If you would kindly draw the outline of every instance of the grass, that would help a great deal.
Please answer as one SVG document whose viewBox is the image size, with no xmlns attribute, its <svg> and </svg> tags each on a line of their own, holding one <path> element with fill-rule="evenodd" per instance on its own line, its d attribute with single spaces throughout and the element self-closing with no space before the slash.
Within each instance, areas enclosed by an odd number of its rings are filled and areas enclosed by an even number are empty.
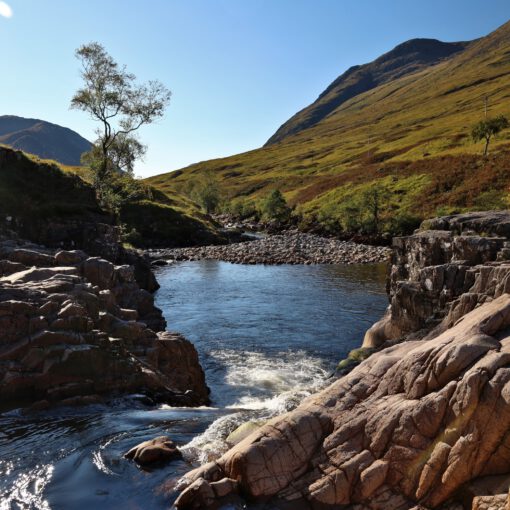
<svg viewBox="0 0 510 510">
<path fill-rule="evenodd" d="M 73 220 L 111 223 L 115 220 L 112 215 L 106 213 L 99 207 L 91 181 L 90 171 L 83 167 L 69 167 L 50 160 L 46 160 L 2 146 L 0 150 L 0 214 L 5 217 L 11 216 L 17 224 L 25 226 L 33 225 L 34 229 L 42 222 L 59 222 Z M 166 194 L 143 183 L 139 184 L 145 196 L 125 203 L 120 212 L 120 217 L 126 236 L 126 242 L 139 247 L 146 246 L 182 246 L 215 243 L 220 239 L 214 223 L 201 213 L 198 206 L 188 199 L 177 194 Z"/>
<path fill-rule="evenodd" d="M 506 130 L 491 145 L 491 156 L 485 160 L 481 155 L 484 145 L 472 143 L 470 136 L 471 127 L 483 117 L 484 98 L 488 95 L 490 115 L 510 114 L 510 23 L 453 57 L 435 66 L 385 84 L 352 98 L 315 126 L 288 138 L 277 144 L 225 158 L 198 163 L 179 171 L 149 178 L 145 181 L 170 196 L 184 191 L 191 181 L 204 172 L 214 172 L 227 199 L 246 197 L 258 202 L 274 188 L 279 188 L 289 202 L 306 217 L 341 216 L 342 205 L 349 198 L 357 197 L 369 186 L 381 181 L 389 185 L 392 194 L 389 206 L 395 213 L 405 213 L 425 218 L 436 214 L 438 210 L 464 211 L 476 208 L 507 207 L 505 196 L 510 185 L 510 130 Z"/>
<path fill-rule="evenodd" d="M 95 198 L 95 194 L 91 186 L 75 175 L 66 174 L 55 162 L 39 161 L 20 152 L 5 148 L 0 148 L 0 212 L 36 222 L 40 219 L 57 218 L 70 218 L 87 216 L 102 217 L 108 216 L 99 207 Z"/>
</svg>

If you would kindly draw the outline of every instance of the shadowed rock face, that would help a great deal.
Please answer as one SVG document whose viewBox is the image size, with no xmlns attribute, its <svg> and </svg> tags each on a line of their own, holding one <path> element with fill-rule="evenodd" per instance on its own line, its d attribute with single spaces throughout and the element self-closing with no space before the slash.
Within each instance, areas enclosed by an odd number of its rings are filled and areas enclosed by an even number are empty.
<svg viewBox="0 0 510 510">
<path fill-rule="evenodd" d="M 433 228 L 433 230 L 422 230 L 409 237 L 394 238 L 393 251 L 388 287 L 390 306 L 386 315 L 366 333 L 363 347 L 378 347 L 391 340 L 411 334 L 417 337 L 423 337 L 433 330 L 435 334 L 454 324 L 456 320 L 486 301 L 510 291 L 510 213 L 506 211 L 471 213 L 434 219 L 424 222 L 424 226 Z"/>
<path fill-rule="evenodd" d="M 0 401 L 3 409 L 44 401 L 42 405 L 63 401 L 73 403 L 84 397 L 127 392 L 145 392 L 155 399 L 178 405 L 196 405 L 208 402 L 208 388 L 193 345 L 181 336 L 163 331 L 166 323 L 151 294 L 137 285 L 134 266 L 118 266 L 98 257 L 90 257 L 82 251 L 52 251 L 20 241 L 0 238 Z"/>
<path fill-rule="evenodd" d="M 239 493 L 248 500 L 270 500 L 283 508 L 324 509 L 352 508 L 356 510 L 493 509 L 507 509 L 507 495 L 488 491 L 488 480 L 504 474 L 500 492 L 507 493 L 510 477 L 510 271 L 508 238 L 505 233 L 510 223 L 510 213 L 479 213 L 438 219 L 431 222 L 437 230 L 423 230 L 412 236 L 396 239 L 388 287 L 391 305 L 385 318 L 367 333 L 365 344 L 385 347 L 322 392 L 309 398 L 292 412 L 275 418 L 250 435 L 219 459 L 189 473 L 182 482 L 183 491 L 175 504 L 180 509 L 209 508 L 228 494 Z"/>
</svg>

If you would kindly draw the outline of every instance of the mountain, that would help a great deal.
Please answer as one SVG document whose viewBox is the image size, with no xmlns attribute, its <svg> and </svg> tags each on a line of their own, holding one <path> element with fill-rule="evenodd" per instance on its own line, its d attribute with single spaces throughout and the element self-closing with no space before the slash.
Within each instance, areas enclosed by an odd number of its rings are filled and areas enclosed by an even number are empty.
<svg viewBox="0 0 510 510">
<path fill-rule="evenodd" d="M 492 142 L 489 159 L 481 158 L 482 144 L 473 142 L 470 135 L 473 124 L 484 118 L 484 103 L 488 99 L 488 115 L 510 114 L 510 23 L 506 23 L 494 32 L 476 41 L 449 46 L 434 42 L 413 41 L 397 47 L 389 61 L 398 62 L 394 70 L 384 67 L 384 56 L 369 65 L 382 83 L 342 101 L 339 105 L 312 125 L 265 147 L 229 157 L 197 163 L 179 171 L 152 177 L 148 182 L 164 191 L 186 190 L 192 181 L 205 172 L 216 176 L 226 197 L 238 201 L 259 203 L 272 189 L 279 188 L 287 200 L 303 217 L 303 221 L 349 230 L 364 211 L 360 205 L 368 191 L 381 184 L 389 193 L 384 212 L 390 220 L 404 218 L 416 220 L 434 215 L 473 209 L 508 208 L 508 190 L 510 183 L 510 132 L 506 130 Z M 335 86 L 331 85 L 322 98 L 333 97 L 349 80 L 344 75 Z M 428 44 L 437 50 L 425 65 Z M 402 55 L 417 55 L 415 61 Z M 296 120 L 292 124 L 298 128 L 303 127 Z"/>
<path fill-rule="evenodd" d="M 37 155 L 41 158 L 55 160 L 63 164 L 73 166 L 80 165 L 81 154 L 90 150 L 92 144 L 73 130 L 41 120 L 8 115 L 0 116 L 0 144 L 7 145 L 20 150 Z"/>
<path fill-rule="evenodd" d="M 399 45 L 370 63 L 352 67 L 330 84 L 314 103 L 303 109 L 282 125 L 268 141 L 265 146 L 279 142 L 289 136 L 311 127 L 321 121 L 341 105 L 350 99 L 383 84 L 434 65 L 466 49 L 472 43 L 466 42 L 459 42 L 447 43 L 432 39 L 413 39 Z"/>
</svg>

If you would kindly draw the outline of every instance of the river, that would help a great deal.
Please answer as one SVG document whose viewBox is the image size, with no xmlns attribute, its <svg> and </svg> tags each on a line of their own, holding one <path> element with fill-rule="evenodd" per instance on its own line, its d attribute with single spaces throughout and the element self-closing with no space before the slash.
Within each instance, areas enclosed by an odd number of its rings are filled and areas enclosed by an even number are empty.
<svg viewBox="0 0 510 510">
<path fill-rule="evenodd" d="M 387 303 L 384 287 L 385 269 L 382 265 L 352 266 L 335 265 L 291 266 L 234 265 L 215 261 L 179 262 L 157 270 L 161 286 L 155 301 L 163 310 L 171 330 L 181 332 L 194 343 L 199 353 L 211 391 L 212 405 L 206 408 L 187 409 L 162 406 L 156 409 L 145 407 L 134 397 L 82 408 L 62 408 L 30 415 L 15 411 L 0 415 L 0 510 L 84 510 L 95 509 L 161 510 L 172 506 L 168 488 L 192 466 L 215 457 L 227 449 L 226 436 L 244 421 L 260 421 L 295 406 L 306 396 L 324 386 L 337 363 L 360 344 L 365 330 L 383 314 Z M 159 435 L 168 435 L 182 448 L 185 460 L 177 461 L 162 469 L 143 471 L 121 457 L 129 448 L 142 441 Z"/>
</svg>

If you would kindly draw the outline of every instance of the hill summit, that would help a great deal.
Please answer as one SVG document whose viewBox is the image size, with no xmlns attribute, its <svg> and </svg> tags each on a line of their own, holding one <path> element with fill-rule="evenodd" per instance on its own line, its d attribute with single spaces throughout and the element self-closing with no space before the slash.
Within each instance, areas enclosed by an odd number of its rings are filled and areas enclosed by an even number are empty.
<svg viewBox="0 0 510 510">
<path fill-rule="evenodd" d="M 283 139 L 313 126 L 325 118 L 337 108 L 350 99 L 383 84 L 434 65 L 466 49 L 470 42 L 454 42 L 450 43 L 432 39 L 417 38 L 404 42 L 370 63 L 351 67 L 328 86 L 315 102 L 300 111 L 283 124 L 267 142 L 266 146 L 279 142 Z"/>
<path fill-rule="evenodd" d="M 91 147 L 91 143 L 73 130 L 42 120 L 9 115 L 0 116 L 0 144 L 7 145 L 19 150 L 34 154 L 44 159 L 51 159 L 66 165 L 80 165 L 80 159 L 83 152 L 87 152 Z"/>
</svg>

